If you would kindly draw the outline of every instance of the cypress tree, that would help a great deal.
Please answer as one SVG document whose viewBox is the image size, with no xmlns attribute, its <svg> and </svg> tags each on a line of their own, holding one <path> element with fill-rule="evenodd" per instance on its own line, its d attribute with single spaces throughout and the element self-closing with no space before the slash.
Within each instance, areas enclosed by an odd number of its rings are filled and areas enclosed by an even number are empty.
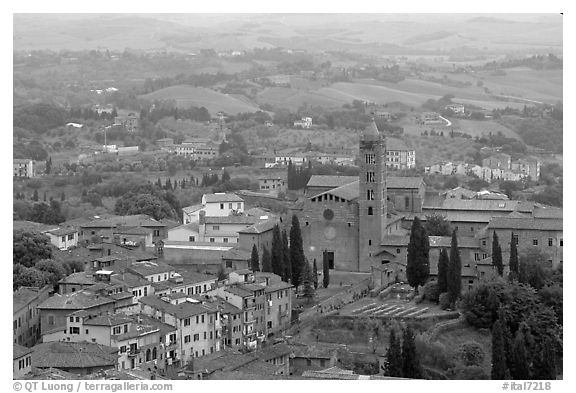
<svg viewBox="0 0 576 393">
<path fill-rule="evenodd" d="M 38 191 L 36 190 L 35 189 L 33 195 L 32 200 L 34 201 L 38 201 L 39 197 L 38 195 Z"/>
<path fill-rule="evenodd" d="M 418 293 L 418 287 L 425 284 L 429 276 L 429 240 L 426 232 L 421 223 L 419 218 L 415 216 L 412 226 L 408 247 L 407 264 L 406 271 L 408 282 L 411 286 L 415 288 L 416 293 Z"/>
<path fill-rule="evenodd" d="M 325 254 L 323 256 L 323 287 L 326 288 L 329 286 L 330 277 L 330 273 L 328 261 Z"/>
<path fill-rule="evenodd" d="M 265 272 L 272 272 L 272 268 L 271 263 L 272 263 L 271 259 L 271 255 L 267 248 L 265 246 L 264 248 L 262 258 L 262 271 Z"/>
<path fill-rule="evenodd" d="M 392 328 L 390 332 L 389 341 L 389 346 L 386 352 L 385 357 L 385 375 L 393 377 L 402 377 L 402 370 L 403 364 L 400 338 L 396 336 L 396 329 Z"/>
<path fill-rule="evenodd" d="M 277 275 L 282 276 L 283 270 L 282 261 L 283 263 L 283 246 L 279 227 L 277 223 L 273 228 L 273 235 L 271 249 L 272 268 L 272 272 Z"/>
<path fill-rule="evenodd" d="M 259 257 L 257 248 L 255 244 L 254 244 L 252 249 L 251 256 L 251 270 L 254 272 L 256 272 L 260 270 L 259 265 Z"/>
<path fill-rule="evenodd" d="M 422 378 L 422 370 L 416 349 L 414 334 L 410 326 L 407 326 L 404 331 L 403 337 L 402 350 L 402 376 L 405 378 L 410 378 L 415 379 Z"/>
<path fill-rule="evenodd" d="M 51 155 L 46 162 L 45 171 L 46 174 L 50 174 L 52 165 Z"/>
<path fill-rule="evenodd" d="M 534 363 L 533 372 L 531 377 L 534 379 L 545 380 L 555 380 L 557 376 L 556 363 L 556 355 L 553 342 L 550 338 L 546 338 L 541 346 L 540 350 L 539 350 Z"/>
<path fill-rule="evenodd" d="M 282 231 L 283 261 L 283 282 L 291 282 L 291 277 L 292 273 L 290 255 L 288 236 L 285 230 Z"/>
<path fill-rule="evenodd" d="M 47 193 L 48 192 L 44 191 L 43 196 L 43 201 L 46 202 L 47 200 Z"/>
<path fill-rule="evenodd" d="M 525 344 L 525 338 L 522 329 L 519 329 L 514 340 L 512 350 L 512 360 L 511 375 L 513 379 L 526 380 L 530 378 L 530 371 L 528 359 L 527 350 Z"/>
<path fill-rule="evenodd" d="M 517 245 L 515 241 L 514 233 L 511 234 L 510 249 L 510 258 L 509 262 L 510 274 L 510 279 L 513 280 L 517 280 L 519 275 L 519 265 L 518 258 Z"/>
<path fill-rule="evenodd" d="M 503 275 L 503 269 L 502 252 L 501 248 L 499 244 L 499 240 L 496 232 L 495 230 L 493 235 L 492 250 L 492 263 L 498 273 L 499 277 Z"/>
<path fill-rule="evenodd" d="M 293 166 L 291 160 L 288 162 L 287 175 L 287 185 L 290 190 L 294 189 L 295 187 L 294 183 L 295 179 L 294 167 Z"/>
<path fill-rule="evenodd" d="M 303 249 L 303 243 L 302 239 L 300 226 L 299 221 L 296 215 L 293 215 L 292 220 L 292 225 L 290 231 L 290 263 L 292 271 L 292 283 L 297 291 L 300 282 L 300 278 L 303 267 L 305 260 Z"/>
<path fill-rule="evenodd" d="M 438 275 L 437 284 L 439 293 L 443 293 L 447 292 L 448 288 L 447 280 L 448 280 L 447 273 L 448 275 L 448 269 L 449 261 L 448 254 L 446 249 L 442 248 L 439 253 L 438 270 Z"/>
<path fill-rule="evenodd" d="M 65 201 L 66 197 L 64 191 L 62 191 L 61 196 L 61 201 Z"/>
<path fill-rule="evenodd" d="M 306 259 L 302 268 L 301 277 L 301 281 L 303 285 L 303 293 L 305 298 L 310 302 L 314 299 L 315 291 L 313 285 L 312 271 L 309 264 Z"/>
<path fill-rule="evenodd" d="M 453 305 L 460 296 L 461 290 L 461 268 L 460 251 L 459 253 L 456 231 L 455 229 L 452 234 L 452 237 L 450 253 L 450 259 L 448 267 L 447 282 L 447 287 L 450 301 Z"/>
<path fill-rule="evenodd" d="M 314 288 L 316 291 L 318 287 L 318 275 L 316 259 L 314 259 L 313 264 L 312 276 L 313 280 Z"/>
<path fill-rule="evenodd" d="M 499 318 L 494 324 L 492 328 L 492 360 L 491 379 L 498 380 L 506 379 L 507 372 L 506 341 L 506 337 L 504 332 L 503 323 Z"/>
</svg>

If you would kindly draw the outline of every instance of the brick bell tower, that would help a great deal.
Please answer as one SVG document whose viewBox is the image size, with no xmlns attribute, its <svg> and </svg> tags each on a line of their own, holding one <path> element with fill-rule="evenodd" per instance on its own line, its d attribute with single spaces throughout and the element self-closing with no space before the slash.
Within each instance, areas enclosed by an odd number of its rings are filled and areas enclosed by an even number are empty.
<svg viewBox="0 0 576 393">
<path fill-rule="evenodd" d="M 373 256 L 380 251 L 380 245 L 384 238 L 386 231 L 387 199 L 386 176 L 386 166 L 385 162 L 386 152 L 386 143 L 384 135 L 379 132 L 374 121 L 361 133 L 359 144 L 359 158 L 360 162 L 359 185 L 359 263 L 358 270 L 364 272 L 370 272 L 373 261 Z"/>
</svg>

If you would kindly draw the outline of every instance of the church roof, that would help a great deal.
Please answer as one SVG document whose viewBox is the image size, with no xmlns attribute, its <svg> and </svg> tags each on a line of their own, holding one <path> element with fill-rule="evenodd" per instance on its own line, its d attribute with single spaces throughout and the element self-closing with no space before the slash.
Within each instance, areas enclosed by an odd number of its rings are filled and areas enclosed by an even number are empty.
<svg viewBox="0 0 576 393">
<path fill-rule="evenodd" d="M 310 179 L 307 184 L 307 187 L 334 187 L 334 188 L 338 187 L 354 182 L 358 180 L 358 176 L 340 176 L 318 175 L 312 175 Z"/>
<path fill-rule="evenodd" d="M 423 177 L 395 177 L 389 176 L 391 177 L 387 177 L 387 183 L 386 185 L 388 189 L 399 188 L 403 188 L 416 189 L 420 188 L 423 184 Z"/>
</svg>

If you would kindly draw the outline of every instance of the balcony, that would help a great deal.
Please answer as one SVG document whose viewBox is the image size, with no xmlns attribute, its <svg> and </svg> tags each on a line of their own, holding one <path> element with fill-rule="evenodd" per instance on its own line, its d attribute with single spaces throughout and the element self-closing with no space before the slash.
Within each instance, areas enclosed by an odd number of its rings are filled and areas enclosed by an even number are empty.
<svg viewBox="0 0 576 393">
<path fill-rule="evenodd" d="M 130 357 L 135 357 L 140 353 L 140 349 L 137 349 L 133 350 L 129 350 L 127 353 L 129 358 Z"/>
</svg>

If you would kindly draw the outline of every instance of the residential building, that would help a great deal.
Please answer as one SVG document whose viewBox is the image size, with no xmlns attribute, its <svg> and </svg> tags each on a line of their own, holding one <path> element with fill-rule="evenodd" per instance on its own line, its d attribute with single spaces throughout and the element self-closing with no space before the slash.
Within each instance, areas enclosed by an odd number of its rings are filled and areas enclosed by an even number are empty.
<svg viewBox="0 0 576 393">
<path fill-rule="evenodd" d="M 22 379 L 22 377 L 32 371 L 32 354 L 33 350 L 25 347 L 15 343 L 13 345 L 13 379 Z"/>
<path fill-rule="evenodd" d="M 414 149 L 408 147 L 405 142 L 397 138 L 387 138 L 386 143 L 386 166 L 391 169 L 406 169 L 415 168 L 416 164 L 416 154 Z"/>
<path fill-rule="evenodd" d="M 13 177 L 18 177 L 31 178 L 36 175 L 35 168 L 35 162 L 31 159 L 13 159 Z"/>
<path fill-rule="evenodd" d="M 117 116 L 114 120 L 114 124 L 118 126 L 124 127 L 127 131 L 131 133 L 139 131 L 139 114 L 133 112 L 129 112 L 129 113 Z"/>
<path fill-rule="evenodd" d="M 519 161 L 511 163 L 511 169 L 516 172 L 518 172 L 530 178 L 534 181 L 537 181 L 540 177 L 541 162 L 537 159 L 530 157 L 527 158 L 518 160 Z"/>
<path fill-rule="evenodd" d="M 157 319 L 177 329 L 176 335 L 178 346 L 178 355 L 183 364 L 189 363 L 192 359 L 216 352 L 221 350 L 222 331 L 219 311 L 215 308 L 187 297 L 174 298 L 166 297 L 148 296 L 140 299 L 140 311 L 145 314 Z"/>
<path fill-rule="evenodd" d="M 499 153 L 488 157 L 482 160 L 482 166 L 487 167 L 492 169 L 496 169 L 511 170 L 511 156 L 507 154 L 503 153 Z"/>
<path fill-rule="evenodd" d="M 45 234 L 50 238 L 50 242 L 60 250 L 66 250 L 71 247 L 76 247 L 78 243 L 79 235 L 77 229 L 70 227 L 65 227 L 47 231 Z"/>
<path fill-rule="evenodd" d="M 154 295 L 161 296 L 177 293 L 182 293 L 188 296 L 197 295 L 202 295 L 212 290 L 217 284 L 217 276 L 186 270 L 179 270 L 169 279 L 164 281 L 156 282 L 152 284 Z"/>
<path fill-rule="evenodd" d="M 264 192 L 271 193 L 276 195 L 286 192 L 287 187 L 286 182 L 283 178 L 277 177 L 263 177 L 258 179 L 259 183 L 259 190 Z"/>
<path fill-rule="evenodd" d="M 479 235 L 482 241 L 486 243 L 487 249 L 491 251 L 493 235 L 495 231 L 500 239 L 499 241 L 503 253 L 509 253 L 510 249 L 510 244 L 513 234 L 518 250 L 520 254 L 534 250 L 538 250 L 547 256 L 550 267 L 556 268 L 563 264 L 563 218 L 550 218 L 520 217 L 516 215 L 505 217 L 492 217 L 484 232 Z"/>
<path fill-rule="evenodd" d="M 54 368 L 79 375 L 84 376 L 105 370 L 110 370 L 118 368 L 118 348 L 87 342 L 56 342 L 41 343 L 33 347 L 32 358 L 32 363 L 34 368 L 43 369 Z"/>
<path fill-rule="evenodd" d="M 63 295 L 55 294 L 42 302 L 37 308 L 40 315 L 40 326 L 42 335 L 53 332 L 55 330 L 62 330 L 66 328 L 67 318 L 71 313 L 82 310 L 86 311 L 92 315 L 96 315 L 108 312 L 113 313 L 117 307 L 117 302 L 123 304 L 113 297 L 99 291 L 92 290 L 95 286 L 90 288 Z"/>
<path fill-rule="evenodd" d="M 41 331 L 40 316 L 38 306 L 50 297 L 51 286 L 44 286 L 43 288 L 33 287 L 21 287 L 17 290 L 13 292 L 13 343 L 28 347 L 34 346 L 41 337 Z"/>
<path fill-rule="evenodd" d="M 163 323 L 157 320 L 139 314 L 129 315 L 121 313 L 111 314 L 91 315 L 83 311 L 78 311 L 69 315 L 66 330 L 44 335 L 44 342 L 60 341 L 71 342 L 90 342 L 117 348 L 119 355 L 118 364 L 120 370 L 131 369 L 138 367 L 155 366 L 163 369 L 166 364 L 166 360 L 170 354 L 166 349 L 166 344 L 170 345 L 166 338 L 176 332 L 176 328 Z M 175 355 L 172 359 L 177 359 Z"/>
<path fill-rule="evenodd" d="M 422 124 L 435 124 L 442 123 L 442 119 L 441 121 L 440 116 L 441 115 L 436 112 L 423 112 L 419 117 Z"/>
<path fill-rule="evenodd" d="M 294 122 L 294 127 L 298 127 L 302 128 L 307 129 L 311 128 L 312 124 L 312 118 L 310 117 L 302 117 L 301 120 L 298 120 Z"/>
<path fill-rule="evenodd" d="M 336 366 L 338 349 L 342 347 L 335 345 L 317 343 L 309 345 L 298 343 L 294 343 L 292 347 L 293 351 L 293 355 L 290 361 L 290 375 L 299 375 L 308 370 L 317 370 Z"/>
<path fill-rule="evenodd" d="M 265 284 L 265 294 L 266 298 L 265 309 L 266 333 L 267 337 L 277 336 L 281 334 L 290 327 L 292 304 L 292 291 L 293 285 L 287 283 L 282 281 L 281 277 L 272 273 L 256 272 L 254 274 L 255 282 Z"/>
<path fill-rule="evenodd" d="M 465 109 L 464 105 L 455 103 L 454 103 L 446 106 L 445 109 L 448 110 L 452 111 L 455 114 L 463 114 L 465 113 Z"/>
</svg>

